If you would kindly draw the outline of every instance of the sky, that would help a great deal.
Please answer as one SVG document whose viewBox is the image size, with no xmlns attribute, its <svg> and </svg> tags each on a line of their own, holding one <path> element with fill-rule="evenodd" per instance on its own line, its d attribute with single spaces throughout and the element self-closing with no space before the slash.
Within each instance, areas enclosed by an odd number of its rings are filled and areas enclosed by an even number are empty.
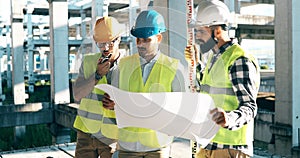
<svg viewBox="0 0 300 158">
<path fill-rule="evenodd" d="M 2 17 L 1 21 L 2 20 L 9 20 L 9 14 L 6 14 L 10 12 L 9 1 L 7 0 L 0 0 L 0 17 Z"/>
</svg>

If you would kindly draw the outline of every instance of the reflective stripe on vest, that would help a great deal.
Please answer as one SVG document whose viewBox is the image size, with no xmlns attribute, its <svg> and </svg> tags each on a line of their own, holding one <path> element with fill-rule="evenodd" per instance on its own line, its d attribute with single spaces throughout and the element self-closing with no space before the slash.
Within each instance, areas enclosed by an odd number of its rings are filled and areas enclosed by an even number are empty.
<svg viewBox="0 0 300 158">
<path fill-rule="evenodd" d="M 78 111 L 77 111 L 79 116 L 87 118 L 94 120 L 102 120 L 103 116 L 104 115 L 96 114 L 85 111 L 79 109 Z"/>
<path fill-rule="evenodd" d="M 212 87 L 208 85 L 201 85 L 201 91 L 208 92 L 206 93 L 213 94 L 220 94 L 231 95 L 235 95 L 235 94 L 232 88 L 224 88 Z"/>
<path fill-rule="evenodd" d="M 116 125 L 115 115 L 114 111 L 103 108 L 102 103 L 103 96 L 104 92 L 98 89 L 94 88 L 90 94 L 84 98 L 82 98 L 80 104 L 76 118 L 73 126 L 78 129 L 86 133 L 102 133 L 106 138 L 116 139 L 117 135 L 118 129 Z M 84 68 L 84 77 L 87 78 L 95 73 L 96 69 L 96 66 L 90 63 L 97 63 L 98 60 L 101 54 L 97 52 L 97 54 L 85 56 L 83 64 Z M 104 75 L 101 80 L 99 80 L 97 84 L 106 84 L 107 80 Z"/>
<path fill-rule="evenodd" d="M 233 91 L 231 82 L 229 76 L 229 69 L 234 63 L 238 58 L 243 57 L 247 58 L 255 64 L 258 73 L 259 73 L 257 61 L 253 57 L 242 50 L 238 44 L 234 44 L 225 51 L 217 60 L 210 70 L 207 69 L 211 66 L 209 65 L 205 68 L 202 83 L 205 86 L 201 86 L 201 91 L 207 93 L 211 95 L 214 101 L 216 106 L 222 108 L 226 111 L 231 111 L 237 109 L 239 105 L 237 98 Z M 233 131 L 228 130 L 224 128 L 221 128 L 212 141 L 219 144 L 236 145 L 246 145 L 248 142 L 253 140 L 253 120 L 250 123 L 237 130 Z M 212 55 L 207 62 L 210 63 Z M 259 82 L 259 78 L 255 81 Z"/>
<path fill-rule="evenodd" d="M 99 100 L 101 100 L 103 99 L 103 95 L 102 94 L 98 94 L 90 93 L 87 97 L 82 99 L 81 104 L 81 105 L 78 110 L 78 115 L 82 117 L 88 118 L 94 120 L 102 120 L 103 116 L 103 109 L 102 109 L 98 106 L 99 102 Z M 91 112 L 90 111 L 90 110 L 85 107 L 86 104 L 89 108 L 93 109 L 97 109 L 99 110 L 95 110 Z M 92 108 L 91 107 L 91 106 L 96 106 Z M 100 109 L 98 109 L 99 107 Z M 96 112 L 98 113 L 95 113 Z"/>
<path fill-rule="evenodd" d="M 123 90 L 134 92 L 171 92 L 171 86 L 175 76 L 178 65 L 178 60 L 171 58 L 161 54 L 159 58 L 154 65 L 145 84 L 143 82 L 139 56 L 138 54 L 134 54 L 134 55 L 121 59 L 120 64 L 119 63 L 120 69 L 119 88 Z M 160 133 L 150 129 L 142 128 L 130 127 L 119 129 L 119 135 L 118 139 L 123 142 L 131 142 L 135 144 L 137 142 L 145 146 L 153 148 L 157 148 L 165 146 L 172 142 L 173 138 L 165 134 Z M 129 144 L 129 146 L 125 147 L 134 150 L 132 146 L 132 149 Z"/>
</svg>

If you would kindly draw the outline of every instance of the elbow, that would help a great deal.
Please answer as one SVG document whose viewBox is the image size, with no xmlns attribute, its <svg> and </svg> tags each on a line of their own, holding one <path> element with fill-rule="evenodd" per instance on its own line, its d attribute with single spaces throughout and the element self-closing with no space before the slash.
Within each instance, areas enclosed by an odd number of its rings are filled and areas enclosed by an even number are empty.
<svg viewBox="0 0 300 158">
<path fill-rule="evenodd" d="M 75 101 L 79 102 L 80 101 L 82 97 L 81 97 L 79 92 L 75 87 L 73 90 L 73 97 Z"/>
<path fill-rule="evenodd" d="M 73 84 L 72 88 L 73 87 L 72 89 L 73 93 L 73 97 L 76 102 L 79 102 L 83 96 L 82 96 L 80 88 L 77 86 L 75 85 L 77 84 Z"/>
</svg>

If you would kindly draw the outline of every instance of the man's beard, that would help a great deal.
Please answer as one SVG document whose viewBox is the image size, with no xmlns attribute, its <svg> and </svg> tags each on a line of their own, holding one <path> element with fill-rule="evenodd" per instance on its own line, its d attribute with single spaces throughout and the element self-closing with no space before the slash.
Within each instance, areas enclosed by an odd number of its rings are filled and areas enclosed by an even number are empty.
<svg viewBox="0 0 300 158">
<path fill-rule="evenodd" d="M 217 41 L 216 41 L 212 38 L 211 37 L 208 41 L 200 43 L 199 46 L 200 44 L 200 49 L 202 53 L 205 53 L 212 49 L 217 43 Z"/>
</svg>

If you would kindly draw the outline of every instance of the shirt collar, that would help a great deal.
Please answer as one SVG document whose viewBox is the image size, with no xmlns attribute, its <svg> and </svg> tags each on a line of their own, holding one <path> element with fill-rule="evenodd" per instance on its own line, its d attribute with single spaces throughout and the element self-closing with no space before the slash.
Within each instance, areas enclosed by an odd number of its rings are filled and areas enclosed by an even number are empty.
<svg viewBox="0 0 300 158">
<path fill-rule="evenodd" d="M 233 45 L 233 42 L 231 41 L 229 42 L 228 42 L 223 45 L 219 48 L 215 49 L 217 48 L 213 48 L 212 50 L 214 55 L 219 55 L 224 53 L 229 47 Z"/>
<path fill-rule="evenodd" d="M 231 42 L 228 42 L 223 45 L 219 48 L 219 53 L 221 54 L 225 52 L 229 47 L 233 45 L 234 44 L 230 41 Z"/>
</svg>

